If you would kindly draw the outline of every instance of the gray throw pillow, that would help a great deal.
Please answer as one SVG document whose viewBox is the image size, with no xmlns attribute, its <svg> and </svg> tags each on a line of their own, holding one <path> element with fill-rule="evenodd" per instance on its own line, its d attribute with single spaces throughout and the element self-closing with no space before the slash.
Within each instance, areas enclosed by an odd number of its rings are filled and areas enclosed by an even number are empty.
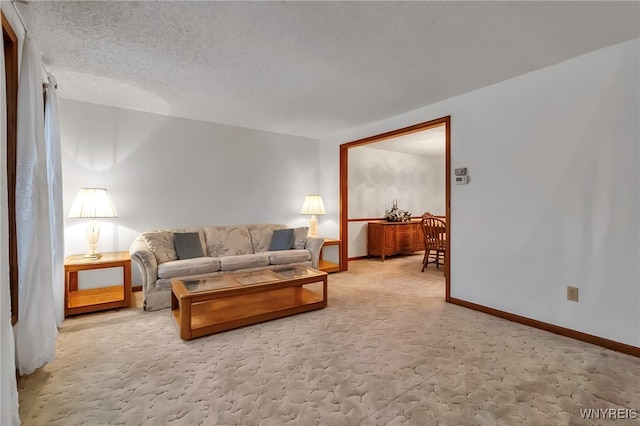
<svg viewBox="0 0 640 426">
<path fill-rule="evenodd" d="M 199 234 L 195 232 L 188 233 L 174 233 L 174 244 L 178 259 L 180 260 L 200 257 L 204 257 L 200 240 Z"/>
<path fill-rule="evenodd" d="M 272 239 L 270 244 L 269 251 L 288 250 L 292 248 L 294 243 L 294 229 L 282 229 L 273 231 Z"/>
</svg>

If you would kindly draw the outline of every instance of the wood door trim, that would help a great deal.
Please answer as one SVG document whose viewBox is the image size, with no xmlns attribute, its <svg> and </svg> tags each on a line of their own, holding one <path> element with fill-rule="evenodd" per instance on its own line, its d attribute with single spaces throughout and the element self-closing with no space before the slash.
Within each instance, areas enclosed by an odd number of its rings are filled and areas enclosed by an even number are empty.
<svg viewBox="0 0 640 426">
<path fill-rule="evenodd" d="M 18 77 L 18 38 L 4 14 L 0 11 L 4 48 L 6 100 L 7 144 L 6 150 L 7 162 L 8 225 L 9 241 L 9 271 L 11 302 L 12 325 L 17 324 L 19 311 L 18 300 L 18 274 L 15 199 L 16 169 L 17 153 L 17 99 Z"/>
<path fill-rule="evenodd" d="M 400 136 L 418 132 L 442 125 L 445 125 L 445 157 L 446 185 L 445 192 L 446 204 L 445 208 L 446 222 L 446 229 L 447 235 L 450 235 L 450 195 L 451 188 L 450 183 L 451 158 L 450 141 L 450 136 L 451 116 L 446 116 L 437 119 L 428 121 L 350 142 L 346 143 L 340 145 L 340 238 L 341 242 L 340 253 L 340 263 L 345 271 L 348 269 L 348 224 L 350 220 L 348 218 L 348 152 L 350 148 L 365 145 Z M 445 260 L 445 276 L 446 282 L 445 298 L 448 302 L 450 298 L 450 263 L 449 259 L 450 253 L 450 240 L 447 239 L 446 255 Z"/>
</svg>

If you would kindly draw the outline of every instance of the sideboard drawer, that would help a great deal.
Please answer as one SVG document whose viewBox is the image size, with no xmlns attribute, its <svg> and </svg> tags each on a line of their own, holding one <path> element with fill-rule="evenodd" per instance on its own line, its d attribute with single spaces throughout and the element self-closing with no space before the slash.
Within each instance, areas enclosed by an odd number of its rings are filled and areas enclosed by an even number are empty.
<svg viewBox="0 0 640 426">
<path fill-rule="evenodd" d="M 413 247 L 415 243 L 415 234 L 411 232 L 400 232 L 400 230 L 397 234 L 397 243 L 398 251 L 403 252 L 410 251 L 414 251 Z"/>
</svg>

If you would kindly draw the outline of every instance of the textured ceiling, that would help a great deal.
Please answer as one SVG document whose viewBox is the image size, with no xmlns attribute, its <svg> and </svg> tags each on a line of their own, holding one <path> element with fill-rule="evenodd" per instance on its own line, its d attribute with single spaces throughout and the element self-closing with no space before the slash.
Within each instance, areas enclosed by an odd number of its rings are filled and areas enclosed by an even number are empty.
<svg viewBox="0 0 640 426">
<path fill-rule="evenodd" d="M 340 130 L 392 116 L 574 57 L 606 46 L 640 36 L 640 3 L 634 2 L 202 2 L 33 2 L 17 5 L 43 52 L 43 61 L 59 82 L 59 97 L 313 138 L 322 138 Z"/>
</svg>

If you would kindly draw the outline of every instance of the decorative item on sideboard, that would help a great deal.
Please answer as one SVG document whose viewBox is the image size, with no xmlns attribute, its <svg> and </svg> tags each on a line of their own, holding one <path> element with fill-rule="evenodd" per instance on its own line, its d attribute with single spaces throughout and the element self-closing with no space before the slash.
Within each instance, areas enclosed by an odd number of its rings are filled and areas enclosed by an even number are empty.
<svg viewBox="0 0 640 426">
<path fill-rule="evenodd" d="M 411 214 L 407 211 L 399 209 L 397 205 L 397 199 L 392 202 L 392 208 L 388 210 L 385 205 L 385 219 L 390 222 L 406 222 L 411 220 Z"/>
</svg>

